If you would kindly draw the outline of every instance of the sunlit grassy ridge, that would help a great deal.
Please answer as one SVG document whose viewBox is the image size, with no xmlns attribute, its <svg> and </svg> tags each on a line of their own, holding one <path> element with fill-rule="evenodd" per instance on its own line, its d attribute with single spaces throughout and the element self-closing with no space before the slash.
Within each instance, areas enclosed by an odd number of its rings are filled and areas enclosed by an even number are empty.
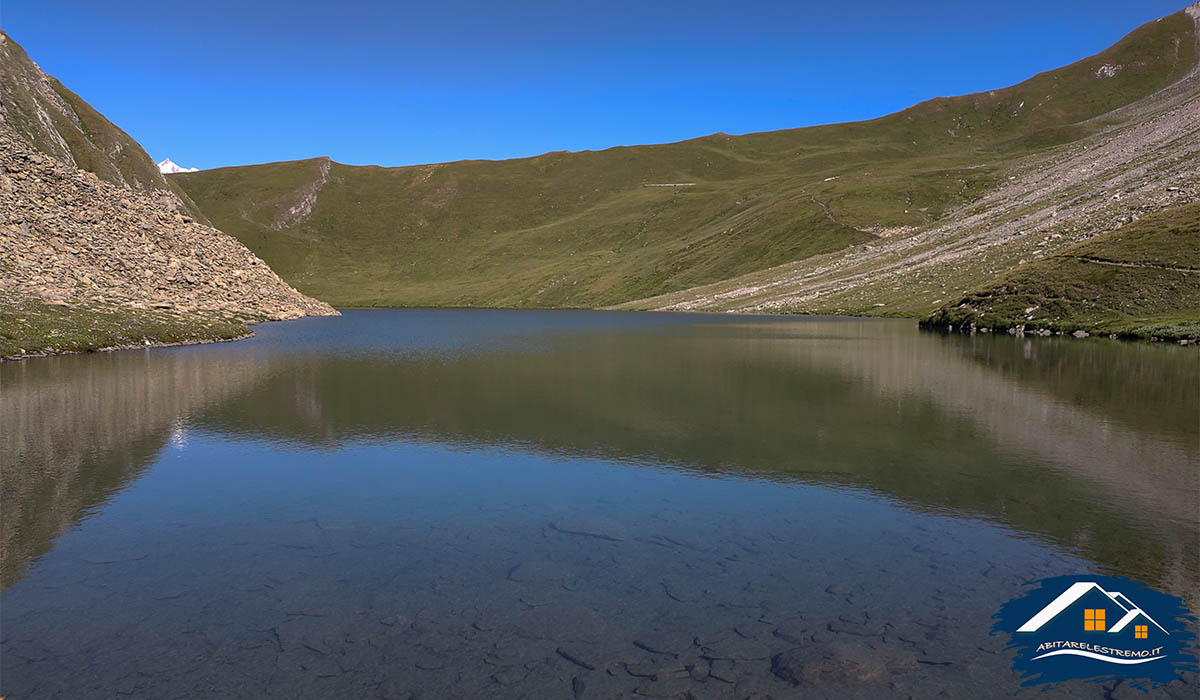
<svg viewBox="0 0 1200 700">
<path fill-rule="evenodd" d="M 959 97 L 934 99 L 877 120 L 737 136 L 719 134 L 672 144 L 615 148 L 599 152 L 559 153 L 507 161 L 471 161 L 399 168 L 344 166 L 321 159 L 222 169 L 172 176 L 217 226 L 240 239 L 299 290 L 338 305 L 462 305 L 568 307 L 604 306 L 685 289 L 852 246 L 873 244 L 881 234 L 899 235 L 937 222 L 993 187 L 1012 160 L 1091 134 L 1103 125 L 1097 117 L 1152 94 L 1187 74 L 1197 59 L 1193 20 L 1182 12 L 1141 27 L 1105 52 L 1005 89 Z M 643 183 L 696 182 L 689 188 L 642 188 Z"/>
</svg>

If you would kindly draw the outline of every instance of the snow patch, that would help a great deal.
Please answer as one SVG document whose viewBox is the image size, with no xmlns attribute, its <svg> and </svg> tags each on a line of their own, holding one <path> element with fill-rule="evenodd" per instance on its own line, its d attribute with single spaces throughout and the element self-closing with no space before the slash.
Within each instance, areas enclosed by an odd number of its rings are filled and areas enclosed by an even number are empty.
<svg viewBox="0 0 1200 700">
<path fill-rule="evenodd" d="M 172 161 L 169 157 L 156 164 L 162 174 L 169 174 L 185 172 L 197 172 L 199 168 L 188 168 L 180 166 Z"/>
</svg>

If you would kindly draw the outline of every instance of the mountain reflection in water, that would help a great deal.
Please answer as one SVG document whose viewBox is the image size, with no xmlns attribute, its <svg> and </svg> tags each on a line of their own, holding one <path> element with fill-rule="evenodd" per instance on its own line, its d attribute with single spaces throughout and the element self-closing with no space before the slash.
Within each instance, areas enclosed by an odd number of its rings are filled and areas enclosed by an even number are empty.
<svg viewBox="0 0 1200 700">
<path fill-rule="evenodd" d="M 533 454 L 552 461 L 542 482 L 549 489 L 594 461 L 708 477 L 848 489 L 922 512 L 963 520 L 982 519 L 1091 562 L 1097 570 L 1125 574 L 1190 599 L 1200 583 L 1200 436 L 1194 351 L 1148 344 L 925 334 L 904 321 L 724 317 L 560 312 L 414 311 L 348 311 L 345 317 L 260 326 L 255 339 L 227 345 L 55 358 L 0 366 L 0 456 L 4 518 L 0 522 L 4 587 L 38 574 L 37 560 L 53 550 L 56 539 L 107 509 L 123 490 L 155 470 L 171 443 L 186 451 L 188 436 L 213 442 L 236 460 L 238 444 L 295 450 L 336 470 L 340 453 L 380 446 L 434 446 L 475 453 Z M 346 490 L 370 486 L 348 471 Z M 568 533 L 591 526 L 556 523 Z M 462 502 L 479 497 L 463 484 Z"/>
</svg>

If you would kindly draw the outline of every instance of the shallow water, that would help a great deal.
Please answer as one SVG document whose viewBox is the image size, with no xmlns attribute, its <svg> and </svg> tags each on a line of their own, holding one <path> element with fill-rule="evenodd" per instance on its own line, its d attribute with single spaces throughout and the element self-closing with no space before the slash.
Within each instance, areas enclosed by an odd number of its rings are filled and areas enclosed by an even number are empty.
<svg viewBox="0 0 1200 700">
<path fill-rule="evenodd" d="M 2 593 L 0 597 L 0 693 L 13 698 L 448 697 L 1009 697 L 1019 687 L 1001 638 L 989 635 L 993 614 L 1029 582 L 1047 576 L 1096 572 L 1125 574 L 1195 602 L 1200 576 L 1200 364 L 1195 350 L 1162 345 L 920 333 L 907 321 L 553 312 L 349 311 L 344 317 L 259 326 L 255 338 L 231 344 L 54 358 L 0 366 Z M 1058 686 L 1055 695 L 1122 697 L 1130 688 L 1113 682 Z M 1152 695 L 1195 697 L 1192 676 Z"/>
</svg>

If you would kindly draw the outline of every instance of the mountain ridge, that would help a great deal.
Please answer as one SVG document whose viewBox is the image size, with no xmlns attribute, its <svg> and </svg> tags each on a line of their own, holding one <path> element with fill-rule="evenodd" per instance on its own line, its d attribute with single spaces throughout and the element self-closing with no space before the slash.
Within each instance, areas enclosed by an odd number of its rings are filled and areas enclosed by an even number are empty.
<svg viewBox="0 0 1200 700">
<path fill-rule="evenodd" d="M 1105 51 L 1056 70 L 1040 73 L 1014 86 L 962 96 L 929 99 L 900 112 L 865 121 L 732 136 L 716 134 L 675 143 L 545 155 L 504 161 L 466 161 L 395 168 L 331 164 L 306 214 L 287 220 L 279 214 L 306 199 L 318 176 L 314 159 L 228 168 L 171 176 L 215 222 L 247 244 L 303 291 L 348 306 L 394 305 L 658 308 L 653 300 L 824 256 L 868 250 L 916 236 L 962 213 L 1006 184 L 1016 164 L 1097 137 L 1126 108 L 1167 90 L 1196 66 L 1196 25 L 1190 9 L 1143 25 Z M 654 182 L 696 182 L 690 188 L 641 188 Z M 808 310 L 802 307 L 746 306 L 744 310 Z M 872 313 L 875 307 L 838 307 L 845 313 Z"/>
</svg>

